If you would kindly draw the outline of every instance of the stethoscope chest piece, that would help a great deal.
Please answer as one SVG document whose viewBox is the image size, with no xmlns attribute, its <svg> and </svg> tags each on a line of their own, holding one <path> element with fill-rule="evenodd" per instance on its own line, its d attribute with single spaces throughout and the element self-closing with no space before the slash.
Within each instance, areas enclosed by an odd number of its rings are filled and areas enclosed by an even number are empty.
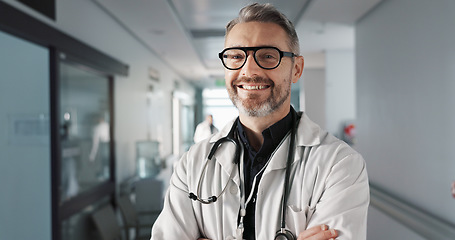
<svg viewBox="0 0 455 240">
<path fill-rule="evenodd" d="M 296 239 L 292 232 L 286 229 L 287 230 L 281 231 L 281 230 L 277 232 L 274 239 L 277 240 L 294 240 Z"/>
</svg>

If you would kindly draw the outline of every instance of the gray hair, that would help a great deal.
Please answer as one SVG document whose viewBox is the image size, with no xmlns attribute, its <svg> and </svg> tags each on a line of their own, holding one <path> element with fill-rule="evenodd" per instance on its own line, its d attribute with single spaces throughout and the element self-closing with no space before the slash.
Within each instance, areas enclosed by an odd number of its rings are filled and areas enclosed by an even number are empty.
<svg viewBox="0 0 455 240">
<path fill-rule="evenodd" d="M 300 56 L 299 40 L 293 24 L 284 14 L 280 12 L 272 5 L 268 3 L 264 4 L 253 3 L 241 9 L 239 13 L 238 17 L 229 22 L 226 27 L 226 37 L 231 30 L 236 24 L 241 23 L 253 22 L 274 23 L 278 25 L 283 28 L 287 34 L 289 39 L 288 44 L 292 52 Z"/>
</svg>

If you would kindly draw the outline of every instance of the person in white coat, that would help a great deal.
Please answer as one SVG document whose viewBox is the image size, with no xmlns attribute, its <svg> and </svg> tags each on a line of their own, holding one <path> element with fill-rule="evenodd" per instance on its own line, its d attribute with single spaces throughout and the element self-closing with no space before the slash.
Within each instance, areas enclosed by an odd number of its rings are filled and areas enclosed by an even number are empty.
<svg viewBox="0 0 455 240">
<path fill-rule="evenodd" d="M 213 124 L 213 115 L 209 114 L 210 115 L 207 115 L 204 121 L 198 124 L 195 130 L 194 137 L 194 142 L 196 143 L 201 141 L 209 137 L 213 134 L 218 132 L 218 130 Z"/>
<path fill-rule="evenodd" d="M 162 212 L 153 226 L 151 239 L 256 239 L 260 240 L 277 239 L 322 240 L 336 239 L 366 240 L 366 223 L 369 200 L 369 187 L 365 163 L 362 157 L 347 144 L 328 133 L 310 120 L 305 113 L 297 113 L 290 105 L 291 84 L 298 82 L 303 70 L 303 57 L 299 55 L 299 42 L 292 23 L 282 14 L 269 4 L 251 4 L 241 10 L 238 17 L 227 25 L 224 50 L 219 55 L 225 68 L 226 87 L 233 104 L 239 109 L 239 117 L 233 120 L 218 133 L 193 146 L 180 159 L 172 176 Z"/>
</svg>

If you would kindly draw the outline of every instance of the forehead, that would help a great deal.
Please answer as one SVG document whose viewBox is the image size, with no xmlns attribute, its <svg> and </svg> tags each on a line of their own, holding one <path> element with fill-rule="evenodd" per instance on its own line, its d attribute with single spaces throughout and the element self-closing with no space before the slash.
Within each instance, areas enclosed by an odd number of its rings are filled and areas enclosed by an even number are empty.
<svg viewBox="0 0 455 240">
<path fill-rule="evenodd" d="M 251 22 L 245 23 L 240 23 L 234 26 L 228 34 L 225 39 L 225 47 L 246 47 L 269 46 L 273 46 L 278 48 L 283 51 L 288 50 L 288 37 L 283 29 L 277 24 L 273 23 Z"/>
</svg>

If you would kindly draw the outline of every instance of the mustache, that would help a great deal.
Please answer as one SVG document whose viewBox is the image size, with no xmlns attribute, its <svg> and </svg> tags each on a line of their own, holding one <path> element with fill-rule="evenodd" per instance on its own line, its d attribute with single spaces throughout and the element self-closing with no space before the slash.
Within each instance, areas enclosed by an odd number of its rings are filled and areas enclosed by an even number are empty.
<svg viewBox="0 0 455 240">
<path fill-rule="evenodd" d="M 242 83 L 249 83 L 264 84 L 272 86 L 274 86 L 274 82 L 268 78 L 265 78 L 260 76 L 246 77 L 245 76 L 243 77 L 238 78 L 231 84 L 235 85 L 239 85 Z"/>
</svg>

